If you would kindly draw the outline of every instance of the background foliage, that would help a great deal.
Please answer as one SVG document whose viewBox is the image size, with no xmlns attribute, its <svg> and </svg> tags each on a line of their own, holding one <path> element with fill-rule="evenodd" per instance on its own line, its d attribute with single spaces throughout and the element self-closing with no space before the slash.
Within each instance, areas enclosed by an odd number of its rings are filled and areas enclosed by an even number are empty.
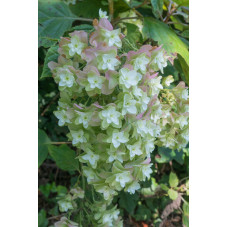
<svg viewBox="0 0 227 227">
<path fill-rule="evenodd" d="M 117 27 L 121 27 L 126 36 L 123 43 L 125 49 L 135 49 L 142 44 L 162 45 L 167 52 L 177 53 L 178 57 L 174 62 L 174 67 L 169 64 L 164 71 L 163 76 L 173 75 L 176 84 L 183 79 L 188 86 L 189 78 L 189 54 L 188 50 L 189 38 L 189 1 L 185 0 L 151 0 L 139 1 L 113 0 L 113 11 L 109 7 L 109 1 L 105 0 L 79 0 L 75 1 L 45 0 L 39 0 L 39 39 L 38 43 L 39 63 L 38 74 L 39 92 L 38 99 L 39 111 L 38 115 L 39 127 L 39 140 L 38 155 L 39 177 L 39 227 L 52 226 L 61 216 L 58 209 L 57 199 L 68 192 L 71 186 L 80 181 L 79 176 L 80 167 L 76 156 L 76 152 L 67 141 L 66 135 L 68 132 L 66 127 L 59 127 L 52 111 L 56 110 L 59 93 L 56 85 L 47 66 L 48 62 L 58 60 L 57 43 L 61 36 L 67 36 L 72 30 L 85 30 L 92 33 L 92 22 L 94 18 L 98 18 L 98 12 L 100 8 L 112 14 L 112 23 Z M 188 217 L 189 213 L 188 200 L 188 176 L 189 148 L 180 151 L 176 151 L 165 148 L 160 148 L 153 151 L 152 158 L 155 162 L 151 179 L 142 183 L 142 189 L 133 195 L 123 192 L 114 198 L 114 202 L 121 210 L 121 214 L 124 219 L 125 226 L 189 226 Z M 83 226 L 90 226 L 85 217 L 82 221 Z"/>
</svg>

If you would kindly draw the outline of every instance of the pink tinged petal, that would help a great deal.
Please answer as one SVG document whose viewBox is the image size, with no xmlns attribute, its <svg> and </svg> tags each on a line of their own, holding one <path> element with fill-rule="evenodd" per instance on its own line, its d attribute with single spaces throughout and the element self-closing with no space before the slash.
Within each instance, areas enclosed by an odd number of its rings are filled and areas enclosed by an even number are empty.
<svg viewBox="0 0 227 227">
<path fill-rule="evenodd" d="M 173 65 L 174 63 L 175 58 L 177 57 L 177 53 L 172 53 L 170 54 L 173 55 L 168 57 L 169 62 Z"/>
<path fill-rule="evenodd" d="M 137 120 L 142 119 L 143 116 L 146 111 L 145 112 L 138 114 L 136 117 Z"/>
<path fill-rule="evenodd" d="M 93 72 L 98 76 L 100 76 L 100 74 L 98 70 L 95 66 L 89 65 L 87 65 L 83 70 L 83 72 L 87 74 L 88 73 L 92 71 Z"/>
<path fill-rule="evenodd" d="M 182 80 L 176 87 L 177 88 L 185 88 L 185 84 Z"/>
<path fill-rule="evenodd" d="M 91 105 L 93 105 L 100 109 L 102 109 L 104 108 L 100 105 L 98 104 L 100 103 L 96 102 Z"/>
<path fill-rule="evenodd" d="M 59 43 L 59 47 L 63 47 L 62 46 L 70 43 L 70 38 L 66 37 L 61 37 L 61 39 Z"/>
<path fill-rule="evenodd" d="M 51 72 L 59 65 L 55 62 L 52 61 L 48 63 L 48 67 L 50 68 Z"/>
<path fill-rule="evenodd" d="M 137 54 L 137 52 L 133 51 L 129 51 L 127 55 L 126 53 L 125 56 L 127 56 L 127 60 L 130 61 L 133 56 Z"/>
<path fill-rule="evenodd" d="M 99 46 L 98 45 L 98 43 L 96 39 L 97 39 L 99 34 L 96 30 L 96 32 L 94 32 L 90 35 L 90 39 L 89 40 L 90 44 L 94 46 L 95 47 Z"/>
<path fill-rule="evenodd" d="M 61 38 L 61 39 L 59 43 L 59 46 L 58 53 L 61 55 L 65 54 L 63 49 L 62 48 L 63 46 L 69 44 L 70 42 L 70 38 L 62 37 Z"/>
<path fill-rule="evenodd" d="M 151 162 L 151 158 L 147 158 L 142 164 L 149 164 Z"/>
<path fill-rule="evenodd" d="M 86 79 L 87 77 L 85 72 L 79 70 L 75 70 L 75 72 L 76 76 L 80 79 Z"/>
<path fill-rule="evenodd" d="M 121 33 L 119 34 L 120 38 L 121 39 L 122 39 L 126 36 L 125 35 Z"/>
<path fill-rule="evenodd" d="M 151 57 L 151 53 L 153 49 L 154 48 L 150 45 L 146 45 L 142 46 L 139 50 L 135 52 L 136 51 L 129 51 L 127 55 L 123 55 L 126 56 L 127 56 L 127 61 L 129 61 L 134 57 L 132 56 L 138 55 L 143 53 L 147 54 L 145 55 L 150 58 Z"/>
<path fill-rule="evenodd" d="M 105 75 L 106 79 L 109 80 L 110 80 L 111 74 L 110 76 L 111 71 L 110 70 L 106 72 Z"/>
<path fill-rule="evenodd" d="M 156 77 L 156 75 L 157 77 L 159 73 L 158 72 L 153 74 L 152 74 L 150 78 L 152 79 Z"/>
<path fill-rule="evenodd" d="M 128 68 L 130 71 L 133 70 L 133 66 L 129 64 L 127 64 L 122 67 L 124 68 Z"/>
<path fill-rule="evenodd" d="M 109 83 L 107 79 L 102 85 L 101 92 L 106 95 L 108 95 L 112 93 L 113 91 L 114 90 L 110 90 L 109 87 Z"/>
<path fill-rule="evenodd" d="M 146 53 L 148 57 L 149 55 L 150 57 L 150 53 L 153 49 L 154 48 L 150 45 L 143 45 L 138 51 L 138 53 Z"/>
<path fill-rule="evenodd" d="M 75 103 L 74 102 L 74 106 L 77 108 L 82 110 L 83 108 L 77 104 Z"/>
<path fill-rule="evenodd" d="M 156 54 L 155 55 L 162 49 L 163 49 L 163 45 L 158 46 L 160 47 L 155 46 L 154 48 L 153 46 L 152 53 L 152 54 Z"/>
<path fill-rule="evenodd" d="M 150 102 L 148 104 L 148 110 L 145 116 L 144 117 L 147 121 L 150 117 L 151 112 L 152 110 L 152 106 L 156 103 L 158 95 L 157 97 L 157 93 L 156 95 L 154 95 Z"/>
<path fill-rule="evenodd" d="M 87 61 L 89 63 L 96 57 L 95 52 L 96 49 L 95 49 L 91 47 L 88 47 L 84 49 L 82 53 L 82 57 L 81 55 L 82 59 L 83 59 Z"/>
<path fill-rule="evenodd" d="M 113 46 L 109 46 L 111 47 L 108 46 L 104 43 L 98 43 L 97 49 L 96 50 L 100 53 L 104 54 L 112 50 L 114 50 L 116 53 L 117 56 L 117 47 Z"/>
<path fill-rule="evenodd" d="M 147 86 L 140 86 L 139 88 L 143 89 L 142 90 L 142 91 L 147 92 Z"/>
<path fill-rule="evenodd" d="M 109 21 L 105 18 L 101 18 L 99 22 L 98 27 L 111 31 L 113 30 L 113 27 Z"/>
<path fill-rule="evenodd" d="M 74 31 L 73 33 L 69 33 L 69 34 L 71 37 L 75 35 L 79 37 L 80 41 L 87 44 L 88 42 L 88 36 L 86 32 L 84 31 Z"/>
<path fill-rule="evenodd" d="M 118 73 L 117 71 L 112 70 L 108 70 L 105 74 L 106 79 L 109 81 L 109 87 L 110 89 L 114 88 L 117 84 L 112 85 L 113 80 L 114 80 Z"/>
<path fill-rule="evenodd" d="M 73 73 L 74 74 L 76 74 L 78 70 L 77 70 L 72 66 L 68 66 L 69 71 Z"/>
<path fill-rule="evenodd" d="M 148 71 L 145 76 L 146 79 L 149 80 L 154 79 L 159 73 L 158 72 L 151 75 L 150 74 Z"/>
<path fill-rule="evenodd" d="M 58 62 L 61 66 L 62 65 L 68 64 L 69 60 L 64 57 L 65 56 L 60 55 L 58 58 Z"/>
</svg>

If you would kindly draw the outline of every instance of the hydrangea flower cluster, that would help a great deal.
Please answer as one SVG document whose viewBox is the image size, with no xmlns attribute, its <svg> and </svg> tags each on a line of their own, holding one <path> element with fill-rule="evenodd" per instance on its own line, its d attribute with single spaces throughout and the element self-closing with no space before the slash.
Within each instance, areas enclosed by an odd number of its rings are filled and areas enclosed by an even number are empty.
<svg viewBox="0 0 227 227">
<path fill-rule="evenodd" d="M 80 151 L 79 160 L 83 165 L 83 173 L 87 178 L 88 183 L 93 185 L 96 191 L 102 194 L 106 202 L 105 206 L 110 204 L 113 198 L 119 191 L 124 190 L 132 194 L 141 187 L 139 181 L 145 181 L 152 172 L 150 155 L 156 146 L 165 147 L 178 150 L 184 148 L 188 142 L 188 91 L 183 81 L 170 90 L 169 86 L 173 81 L 173 77 L 167 77 L 163 80 L 158 71 L 163 72 L 163 68 L 167 66 L 167 61 L 173 62 L 175 55 L 168 56 L 162 47 L 147 45 L 142 46 L 139 50 L 118 55 L 124 36 L 119 29 L 114 29 L 104 14 L 101 10 L 101 19 L 93 22 L 95 30 L 88 39 L 88 34 L 84 31 L 74 31 L 69 38 L 62 37 L 59 46 L 59 54 L 58 63 L 52 62 L 48 64 L 59 87 L 60 95 L 58 110 L 54 112 L 59 121 L 59 126 L 68 126 L 69 130 L 68 138 Z M 118 226 L 114 223 L 118 218 L 118 210 L 114 209 L 108 213 L 105 207 L 98 213 L 107 212 L 101 216 L 96 216 L 104 226 Z"/>
</svg>

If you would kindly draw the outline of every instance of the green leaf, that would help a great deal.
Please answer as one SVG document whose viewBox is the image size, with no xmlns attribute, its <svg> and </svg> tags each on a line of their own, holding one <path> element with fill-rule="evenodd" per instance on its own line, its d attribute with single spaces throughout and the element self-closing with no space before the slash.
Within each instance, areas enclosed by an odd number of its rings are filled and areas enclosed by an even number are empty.
<svg viewBox="0 0 227 227">
<path fill-rule="evenodd" d="M 50 140 L 44 131 L 40 129 L 38 129 L 38 167 L 40 167 L 40 166 L 44 161 L 47 157 L 48 153 L 48 146 L 51 141 Z"/>
<path fill-rule="evenodd" d="M 183 205 L 183 208 L 184 214 L 189 215 L 189 204 L 185 202 Z"/>
<path fill-rule="evenodd" d="M 170 199 L 174 200 L 177 199 L 178 195 L 178 192 L 172 189 L 170 189 L 168 190 L 168 194 L 170 198 Z"/>
<path fill-rule="evenodd" d="M 180 6 L 189 6 L 189 0 L 174 0 L 174 2 L 178 4 Z"/>
<path fill-rule="evenodd" d="M 69 8 L 65 3 L 58 0 L 47 1 L 45 0 L 39 0 L 38 13 L 39 31 L 38 36 L 39 34 L 39 43 L 38 47 L 42 46 L 47 47 L 51 46 L 52 45 L 57 42 L 57 41 L 65 32 L 66 31 L 70 29 L 72 25 L 72 23 L 77 17 L 73 14 L 71 12 Z"/>
<path fill-rule="evenodd" d="M 52 46 L 48 49 L 44 62 L 44 64 L 42 74 L 40 78 L 41 79 L 47 77 L 51 77 L 52 75 L 52 74 L 48 66 L 48 63 L 51 61 L 55 61 L 56 63 L 59 55 L 58 50 L 58 45 L 54 45 Z"/>
<path fill-rule="evenodd" d="M 108 9 L 108 5 L 103 5 L 101 1 L 99 0 L 85 0 L 81 1 L 77 1 L 75 5 L 70 5 L 70 8 L 73 13 L 81 17 L 93 19 L 96 18 L 98 19 L 99 17 L 99 11 L 100 7 L 103 11 L 107 11 Z"/>
<path fill-rule="evenodd" d="M 132 215 L 134 213 L 134 209 L 136 208 L 138 200 L 139 200 L 139 197 L 137 193 L 136 193 L 133 195 L 130 194 L 125 192 L 121 192 L 119 195 L 120 199 L 119 197 L 119 205 L 120 207 L 125 209 L 128 213 Z"/>
<path fill-rule="evenodd" d="M 167 191 L 170 189 L 164 184 L 160 184 L 160 188 L 161 186 L 162 190 Z"/>
<path fill-rule="evenodd" d="M 189 30 L 184 30 L 181 34 L 182 37 L 189 38 Z"/>
<path fill-rule="evenodd" d="M 167 162 L 172 161 L 175 155 L 175 154 L 174 150 L 168 149 L 170 148 L 158 147 L 158 152 L 161 157 L 155 157 L 155 160 L 159 163 L 169 163 Z"/>
<path fill-rule="evenodd" d="M 155 178 L 152 177 L 151 180 L 151 187 L 152 191 L 155 191 L 157 189 L 158 185 L 158 183 L 157 183 Z"/>
<path fill-rule="evenodd" d="M 188 85 L 189 83 L 189 67 L 187 63 L 185 62 L 184 58 L 180 57 L 182 56 L 180 54 L 178 57 L 181 67 L 182 70 L 185 76 L 186 81 L 185 81 Z"/>
<path fill-rule="evenodd" d="M 159 163 L 168 163 L 170 161 L 174 160 L 178 162 L 179 164 L 183 165 L 184 163 L 185 154 L 184 154 L 183 150 L 177 151 L 177 150 L 175 151 L 168 148 L 162 147 L 158 147 L 158 152 L 161 157 L 155 157 L 155 160 Z"/>
<path fill-rule="evenodd" d="M 189 227 L 189 207 L 188 203 L 185 202 L 183 205 L 183 212 L 184 210 L 183 219 L 183 224 L 187 227 Z"/>
<path fill-rule="evenodd" d="M 43 68 L 44 67 L 39 65 L 38 68 L 38 80 L 39 80 L 42 74 Z"/>
<path fill-rule="evenodd" d="M 84 0 L 82 1 L 76 1 L 78 2 L 74 5 L 70 5 L 70 8 L 72 12 L 81 17 L 91 18 L 92 19 L 97 18 L 98 20 L 99 16 L 99 11 L 100 7 L 103 11 L 107 11 L 108 15 L 109 13 L 108 0 Z M 126 11 L 131 9 L 128 3 L 124 0 L 114 0 L 114 17 L 116 18 L 118 14 Z"/>
<path fill-rule="evenodd" d="M 77 158 L 76 160 L 76 153 L 65 144 L 64 144 L 60 146 L 49 146 L 49 153 L 51 156 L 55 161 L 57 166 L 61 169 L 67 171 L 79 170 L 79 162 Z"/>
<path fill-rule="evenodd" d="M 185 64 L 181 66 L 188 67 L 184 70 L 186 71 L 187 70 L 188 72 L 189 58 L 189 52 L 187 47 L 185 43 L 177 36 L 175 32 L 164 23 L 155 19 L 146 17 L 145 19 L 144 17 L 144 23 L 143 32 L 145 37 L 150 38 L 156 41 L 158 41 L 159 45 L 163 44 L 163 48 L 170 54 L 172 53 L 176 53 L 182 57 L 184 59 L 185 63 Z"/>
<path fill-rule="evenodd" d="M 42 209 L 38 214 L 38 227 L 47 227 L 48 223 L 48 220 L 46 218 L 46 213 L 44 209 Z"/>
<path fill-rule="evenodd" d="M 58 185 L 56 189 L 59 196 L 62 195 L 68 194 L 67 193 L 68 191 L 66 187 L 61 185 Z"/>
<path fill-rule="evenodd" d="M 162 15 L 163 11 L 163 0 L 151 0 L 152 11 L 154 15 L 157 19 L 161 17 L 159 16 Z"/>
<path fill-rule="evenodd" d="M 125 38 L 132 44 L 136 45 L 137 43 L 142 41 L 142 35 L 139 29 L 136 25 L 129 23 L 123 23 L 126 25 L 127 31 L 127 36 Z"/>
<path fill-rule="evenodd" d="M 122 13 L 131 9 L 131 8 L 126 0 L 114 0 L 114 15 L 115 19 L 117 17 L 119 13 Z"/>
<path fill-rule="evenodd" d="M 171 172 L 169 176 L 169 183 L 171 187 L 177 187 L 179 182 L 177 175 L 175 173 Z"/>
<path fill-rule="evenodd" d="M 57 189 L 56 188 L 55 182 L 52 182 L 52 184 L 48 184 L 50 183 L 44 185 L 40 185 L 39 189 L 46 198 L 48 198 L 49 195 L 52 191 L 53 193 L 56 192 Z"/>
<path fill-rule="evenodd" d="M 51 39 L 49 36 L 48 38 L 47 30 L 46 32 L 45 27 L 40 24 L 38 26 L 38 47 L 41 47 L 42 46 L 47 48 L 56 43 L 58 41 L 54 39 Z"/>
<path fill-rule="evenodd" d="M 145 205 L 141 205 L 137 208 L 136 213 L 137 214 L 133 215 L 137 221 L 142 220 L 149 220 L 151 217 L 151 212 Z"/>
<path fill-rule="evenodd" d="M 91 25 L 87 24 L 80 24 L 82 25 L 78 25 L 76 26 L 71 28 L 71 30 L 74 30 L 72 31 L 77 30 L 81 30 L 89 32 L 90 31 L 94 29 L 95 28 Z"/>
<path fill-rule="evenodd" d="M 173 21 L 171 22 L 175 22 L 176 23 L 172 25 L 177 29 L 177 30 L 182 31 L 186 29 L 187 27 L 188 29 L 188 24 L 187 26 L 183 24 L 181 20 L 176 16 L 172 16 L 169 18 Z"/>
<path fill-rule="evenodd" d="M 185 154 L 184 154 L 183 150 L 177 151 L 179 150 L 175 150 L 175 155 L 173 159 L 179 163 L 179 164 L 183 165 L 184 163 L 185 158 Z"/>
</svg>

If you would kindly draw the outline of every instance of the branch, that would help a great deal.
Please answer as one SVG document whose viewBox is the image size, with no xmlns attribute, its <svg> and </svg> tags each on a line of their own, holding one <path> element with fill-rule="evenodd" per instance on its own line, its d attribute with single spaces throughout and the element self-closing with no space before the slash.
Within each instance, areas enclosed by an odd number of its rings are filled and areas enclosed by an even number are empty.
<svg viewBox="0 0 227 227">
<path fill-rule="evenodd" d="M 113 21 L 114 13 L 114 2 L 113 1 L 115 0 L 108 0 L 109 6 L 109 14 L 111 21 Z"/>
<path fill-rule="evenodd" d="M 50 220 L 55 219 L 56 220 L 57 218 L 57 220 L 61 217 L 65 215 L 67 213 L 64 213 L 57 216 L 53 216 L 46 219 Z"/>
<path fill-rule="evenodd" d="M 167 8 L 168 8 L 167 16 L 164 18 L 163 22 L 166 23 L 167 23 L 172 15 L 177 9 L 179 7 L 175 8 L 175 6 L 172 10 L 172 2 L 173 4 L 172 0 L 170 0 L 170 2 Z"/>
<path fill-rule="evenodd" d="M 50 142 L 49 144 L 55 145 L 68 144 L 72 144 L 72 142 Z"/>
</svg>

